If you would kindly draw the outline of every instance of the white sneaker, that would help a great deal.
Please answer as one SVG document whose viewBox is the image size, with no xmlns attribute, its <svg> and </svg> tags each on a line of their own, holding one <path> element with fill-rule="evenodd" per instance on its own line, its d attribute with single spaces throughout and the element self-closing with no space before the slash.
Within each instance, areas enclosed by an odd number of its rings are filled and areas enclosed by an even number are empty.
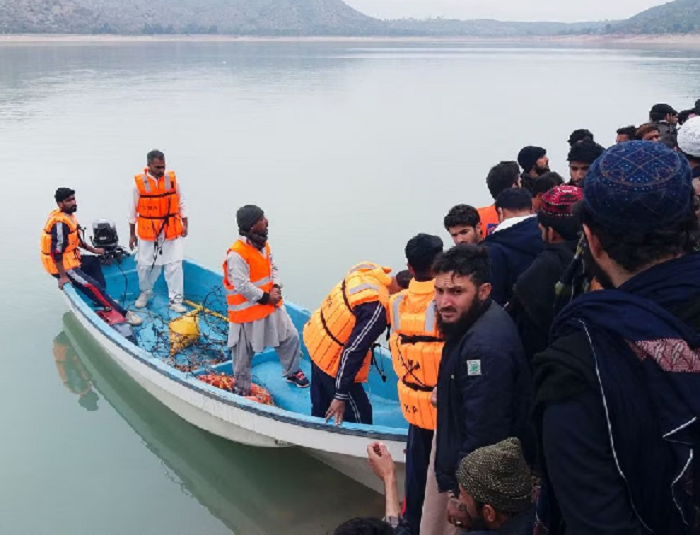
<svg viewBox="0 0 700 535">
<path fill-rule="evenodd" d="M 151 295 L 147 293 L 141 292 L 135 303 L 135 307 L 138 308 L 144 308 L 147 306 L 149 298 L 151 297 Z"/>
<path fill-rule="evenodd" d="M 183 314 L 187 312 L 187 308 L 183 305 L 180 303 L 172 303 L 169 308 L 172 311 L 179 314 Z"/>
<path fill-rule="evenodd" d="M 135 313 L 131 311 L 128 311 L 125 317 L 125 318 L 127 322 L 128 323 L 133 326 L 138 326 L 142 324 L 143 323 L 143 319 Z"/>
</svg>

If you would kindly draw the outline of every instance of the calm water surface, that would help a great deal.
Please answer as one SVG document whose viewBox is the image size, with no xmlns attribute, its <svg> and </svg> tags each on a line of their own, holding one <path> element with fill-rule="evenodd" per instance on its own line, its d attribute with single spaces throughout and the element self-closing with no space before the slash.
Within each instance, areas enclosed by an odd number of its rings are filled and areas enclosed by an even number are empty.
<svg viewBox="0 0 700 535">
<path fill-rule="evenodd" d="M 113 365 L 69 315 L 54 282 L 42 272 L 38 257 L 38 237 L 58 185 L 77 189 L 82 224 L 101 217 L 117 220 L 122 237 L 127 235 L 126 212 L 134 174 L 143 167 L 144 154 L 154 146 L 167 152 L 168 164 L 178 172 L 191 211 L 187 255 L 217 269 L 236 234 L 233 213 L 244 203 L 263 205 L 271 221 L 271 238 L 289 298 L 312 309 L 351 264 L 368 259 L 401 268 L 405 241 L 419 231 L 440 233 L 443 214 L 458 201 L 482 206 L 490 200 L 483 181 L 491 164 L 514 157 L 526 143 L 547 146 L 555 170 L 566 173 L 566 139 L 573 128 L 591 128 L 603 144 L 611 144 L 617 127 L 642 122 L 652 103 L 666 101 L 681 109 L 700 97 L 700 54 L 686 51 L 518 48 L 412 44 L 121 43 L 123 44 L 0 45 L 0 180 L 5 208 L 0 213 L 2 254 L 0 348 L 4 372 L 0 376 L 0 532 L 35 535 L 170 534 L 304 535 L 325 533 L 346 517 L 381 513 L 384 500 L 295 450 L 261 451 L 238 446 L 204 433 L 171 414 Z M 97 412 L 87 412 L 63 383 L 62 372 L 76 391 L 91 386 L 99 397 Z M 57 367 L 54 355 L 65 356 L 67 364 Z"/>
</svg>

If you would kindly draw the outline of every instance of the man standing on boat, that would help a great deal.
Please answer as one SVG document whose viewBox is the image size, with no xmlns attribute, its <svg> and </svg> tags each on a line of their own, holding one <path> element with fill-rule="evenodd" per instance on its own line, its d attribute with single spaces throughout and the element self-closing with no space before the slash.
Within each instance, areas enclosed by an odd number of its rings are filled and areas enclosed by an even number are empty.
<svg viewBox="0 0 700 535">
<path fill-rule="evenodd" d="M 188 233 L 188 218 L 179 183 L 173 170 L 166 171 L 165 155 L 162 151 L 154 150 L 147 154 L 147 166 L 142 173 L 135 176 L 135 186 L 133 190 L 133 198 L 129 213 L 130 237 L 129 245 L 132 250 L 139 243 L 137 258 L 140 294 L 136 302 L 136 308 L 145 308 L 152 297 L 154 285 L 163 270 L 168 288 L 170 308 L 173 312 L 180 313 L 186 312 L 183 302 L 184 290 L 183 267 L 183 239 Z"/>
<path fill-rule="evenodd" d="M 436 307 L 434 297 L 434 276 L 432 267 L 436 259 L 443 251 L 443 241 L 438 237 L 420 233 L 408 242 L 405 251 L 409 269 L 413 276 L 408 289 L 392 297 L 389 309 L 392 331 L 390 346 L 393 364 L 398 377 L 398 395 L 401 408 L 409 426 L 406 457 L 405 504 L 404 520 L 412 534 L 420 533 L 421 519 L 434 433 L 437 418 L 436 409 L 431 403 L 432 390 L 437 386 L 438 371 L 444 343 L 438 328 Z M 477 212 L 470 207 L 469 213 L 479 218 Z M 479 236 L 478 231 L 472 227 L 473 236 Z"/>
<path fill-rule="evenodd" d="M 104 250 L 87 245 L 82 238 L 82 230 L 74 214 L 78 210 L 74 190 L 69 188 L 59 188 L 54 195 L 58 208 L 51 212 L 45 226 L 40 240 L 42 264 L 47 273 L 58 279 L 58 285 L 61 291 L 68 282 L 99 307 L 111 308 L 121 314 L 129 324 L 138 325 L 142 323 L 142 319 L 132 312 L 126 310 L 107 294 L 105 280 L 99 260 L 96 256 L 81 256 L 80 248 L 98 255 L 104 254 Z"/>
<path fill-rule="evenodd" d="M 274 347 L 282 364 L 287 381 L 301 388 L 309 387 L 309 382 L 299 367 L 301 351 L 299 335 L 283 305 L 278 269 L 274 262 L 268 240 L 268 221 L 260 207 L 248 205 L 238 209 L 237 216 L 240 237 L 229 249 L 223 266 L 224 284 L 227 294 L 229 328 L 228 345 L 233 357 L 233 369 L 236 382 L 234 393 L 243 396 L 250 396 L 252 357 L 267 347 Z"/>
<path fill-rule="evenodd" d="M 395 279 L 390 276 L 391 269 L 369 262 L 364 262 L 351 268 L 344 278 L 323 301 L 321 306 L 311 317 L 304 328 L 304 341 L 312 361 L 311 394 L 312 416 L 334 420 L 339 426 L 344 420 L 353 423 L 372 424 L 372 407 L 362 384 L 367 381 L 373 357 L 373 348 L 377 340 L 387 329 L 387 310 L 390 294 L 400 291 Z"/>
</svg>

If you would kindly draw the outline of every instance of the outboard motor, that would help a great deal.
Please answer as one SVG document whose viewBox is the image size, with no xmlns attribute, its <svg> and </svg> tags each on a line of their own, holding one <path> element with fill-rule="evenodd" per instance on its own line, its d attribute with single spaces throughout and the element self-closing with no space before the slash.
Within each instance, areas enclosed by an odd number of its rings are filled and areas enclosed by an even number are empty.
<svg viewBox="0 0 700 535">
<path fill-rule="evenodd" d="M 119 245 L 119 239 L 115 223 L 112 221 L 101 219 L 93 222 L 92 227 L 93 235 L 91 239 L 93 246 L 104 249 L 104 254 L 99 257 L 101 262 L 106 265 L 110 265 L 115 261 L 119 264 L 129 254 L 124 248 Z"/>
</svg>

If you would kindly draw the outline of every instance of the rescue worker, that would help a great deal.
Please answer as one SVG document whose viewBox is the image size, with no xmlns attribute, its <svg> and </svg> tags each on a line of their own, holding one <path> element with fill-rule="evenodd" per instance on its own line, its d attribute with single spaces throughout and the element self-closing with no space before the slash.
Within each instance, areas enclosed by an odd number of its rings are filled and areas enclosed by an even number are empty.
<svg viewBox="0 0 700 535">
<path fill-rule="evenodd" d="M 344 420 L 353 423 L 372 424 L 372 407 L 362 384 L 367 381 L 375 342 L 387 328 L 388 320 L 387 310 L 390 294 L 398 292 L 399 287 L 390 275 L 391 269 L 369 262 L 364 262 L 351 268 L 340 283 L 336 285 L 304 327 L 303 338 L 312 362 L 311 391 L 312 415 L 329 420 L 334 419 L 339 426 Z"/>
<path fill-rule="evenodd" d="M 444 343 L 438 329 L 434 295 L 434 277 L 432 265 L 443 250 L 443 241 L 438 237 L 420 233 L 408 242 L 405 251 L 409 269 L 414 277 L 407 289 L 392 297 L 389 309 L 392 332 L 390 346 L 393 364 L 398 377 L 398 395 L 403 414 L 409 424 L 406 458 L 405 501 L 404 520 L 413 534 L 419 534 L 434 432 L 436 425 L 436 410 L 431 403 L 431 393 L 436 386 L 440 360 Z"/>
<path fill-rule="evenodd" d="M 98 255 L 104 254 L 104 249 L 91 247 L 82 239 L 82 230 L 74 214 L 78 210 L 74 190 L 69 188 L 58 188 L 55 194 L 55 198 L 58 208 L 51 212 L 44 227 L 40 241 L 42 265 L 47 272 L 58 280 L 58 287 L 62 290 L 66 284 L 71 283 L 75 288 L 98 306 L 115 310 L 124 317 L 126 321 L 132 325 L 140 325 L 143 321 L 139 316 L 123 308 L 107 294 L 105 281 L 98 256 L 81 256 L 80 248 Z"/>
<path fill-rule="evenodd" d="M 229 328 L 228 347 L 233 357 L 233 370 L 236 381 L 234 393 L 243 396 L 249 396 L 251 392 L 251 367 L 254 354 L 262 352 L 266 347 L 274 347 L 283 366 L 286 380 L 300 388 L 308 388 L 309 382 L 300 368 L 301 347 L 298 333 L 283 305 L 278 269 L 274 262 L 268 240 L 268 221 L 260 207 L 248 205 L 237 210 L 237 221 L 240 236 L 229 249 L 223 266 L 224 284 L 227 294 Z"/>
<path fill-rule="evenodd" d="M 166 171 L 165 155 L 161 151 L 153 150 L 147 154 L 147 166 L 142 173 L 135 176 L 135 184 L 129 216 L 130 232 L 129 246 L 132 251 L 138 242 L 137 265 L 140 290 L 140 294 L 136 301 L 136 308 L 145 308 L 153 295 L 153 288 L 163 269 L 168 289 L 170 309 L 177 313 L 183 313 L 187 310 L 183 304 L 184 286 L 182 261 L 184 257 L 183 246 L 183 239 L 188 233 L 188 218 L 179 183 L 173 170 Z"/>
</svg>

